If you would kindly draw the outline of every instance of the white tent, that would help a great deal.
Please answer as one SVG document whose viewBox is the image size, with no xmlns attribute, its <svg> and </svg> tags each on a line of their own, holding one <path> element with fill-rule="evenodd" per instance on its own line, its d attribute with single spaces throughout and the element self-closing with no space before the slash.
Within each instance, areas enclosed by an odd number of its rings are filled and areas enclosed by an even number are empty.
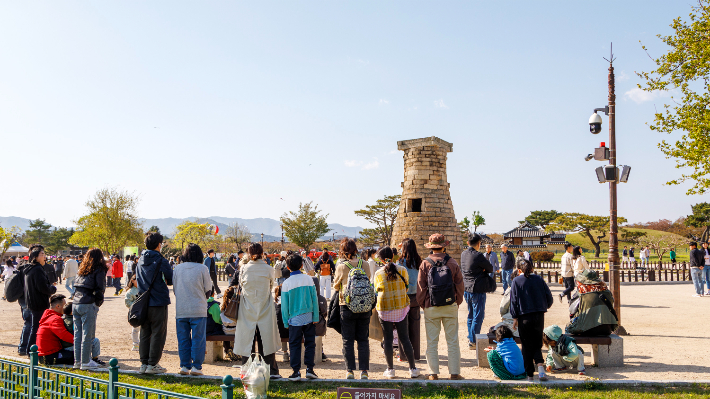
<svg viewBox="0 0 710 399">
<path fill-rule="evenodd" d="M 29 249 L 16 242 L 15 241 L 8 249 L 5 253 L 6 256 L 24 254 L 28 253 Z"/>
</svg>

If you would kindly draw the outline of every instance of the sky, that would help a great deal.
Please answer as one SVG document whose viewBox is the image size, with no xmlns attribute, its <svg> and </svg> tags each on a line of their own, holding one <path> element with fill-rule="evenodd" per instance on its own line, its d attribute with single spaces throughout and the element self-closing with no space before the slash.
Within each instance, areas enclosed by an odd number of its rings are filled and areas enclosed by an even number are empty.
<svg viewBox="0 0 710 399">
<path fill-rule="evenodd" d="M 479 210 L 486 220 L 485 232 L 507 232 L 534 209 L 609 215 L 608 184 L 598 184 L 594 170 L 601 162 L 582 159 L 603 141 L 608 141 L 608 118 L 603 116 L 603 134 L 590 135 L 588 121 L 593 109 L 607 104 L 607 58 L 613 41 L 616 74 L 618 163 L 632 166 L 629 183 L 619 186 L 619 214 L 634 223 L 689 215 L 691 204 L 707 201 L 709 196 L 686 196 L 689 185 L 668 186 L 663 183 L 680 175 L 673 160 L 666 159 L 656 145 L 662 140 L 680 137 L 653 132 L 647 127 L 656 109 L 669 100 L 668 94 L 640 92 L 636 72 L 652 70 L 654 64 L 641 47 L 643 43 L 656 58 L 667 50 L 656 34 L 669 34 L 673 17 L 687 17 L 692 2 L 669 0 L 571 2 L 553 1 L 443 2 L 421 1 L 209 1 L 44 1 L 22 2 L 2 0 L 0 4 L 0 144 L 5 156 L 0 171 L 18 184 L 4 184 L 0 198 L 0 215 L 45 219 L 54 225 L 68 226 L 85 212 L 85 202 L 101 187 L 116 187 L 140 196 L 139 216 L 145 218 L 218 216 L 248 218 L 275 218 L 311 200 L 336 224 L 368 226 L 354 212 L 386 195 L 400 194 L 404 163 L 396 141 L 435 136 L 454 144 L 448 159 L 448 179 L 457 220 Z"/>
</svg>

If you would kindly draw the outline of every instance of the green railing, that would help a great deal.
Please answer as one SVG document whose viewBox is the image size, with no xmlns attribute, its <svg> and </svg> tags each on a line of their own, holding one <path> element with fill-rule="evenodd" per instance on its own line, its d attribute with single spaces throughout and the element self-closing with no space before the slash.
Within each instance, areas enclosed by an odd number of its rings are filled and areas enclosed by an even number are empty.
<svg viewBox="0 0 710 399">
<path fill-rule="evenodd" d="M 119 399 L 202 399 L 194 396 L 165 391 L 119 382 L 119 368 L 117 359 L 113 358 L 109 361 L 108 380 L 99 379 L 75 374 L 58 369 L 40 366 L 38 361 L 37 346 L 33 345 L 30 351 L 30 364 L 0 359 L 0 398 L 5 399 Z M 233 399 L 234 386 L 232 377 L 228 375 L 223 378 L 222 391 L 222 399 Z"/>
</svg>

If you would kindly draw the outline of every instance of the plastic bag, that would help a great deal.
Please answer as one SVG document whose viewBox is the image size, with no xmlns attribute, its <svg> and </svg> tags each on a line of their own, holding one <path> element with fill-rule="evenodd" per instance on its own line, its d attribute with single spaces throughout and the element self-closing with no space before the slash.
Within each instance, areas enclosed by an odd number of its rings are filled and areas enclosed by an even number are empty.
<svg viewBox="0 0 710 399">
<path fill-rule="evenodd" d="M 241 366 L 240 375 L 247 399 L 267 399 L 267 394 L 270 378 L 270 366 L 266 363 L 261 355 L 257 354 L 252 354 L 244 365 Z"/>
</svg>

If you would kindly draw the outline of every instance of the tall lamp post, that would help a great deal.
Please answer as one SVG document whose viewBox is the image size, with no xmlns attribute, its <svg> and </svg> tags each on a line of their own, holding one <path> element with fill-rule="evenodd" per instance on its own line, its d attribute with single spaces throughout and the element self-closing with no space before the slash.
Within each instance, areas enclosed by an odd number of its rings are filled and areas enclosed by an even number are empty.
<svg viewBox="0 0 710 399">
<path fill-rule="evenodd" d="M 284 248 L 284 238 L 283 225 L 281 225 L 282 234 L 281 241 L 281 249 L 283 252 Z"/>
<path fill-rule="evenodd" d="M 609 62 L 608 77 L 608 106 L 601 108 L 596 108 L 589 121 L 591 133 L 598 134 L 601 130 L 601 117 L 596 113 L 602 110 L 609 118 L 609 142 L 608 153 L 605 147 L 597 148 L 595 154 L 590 154 L 586 159 L 608 160 L 608 166 L 597 168 L 597 175 L 600 182 L 609 182 L 610 220 L 608 263 L 609 267 L 609 276 L 610 290 L 614 299 L 614 307 L 619 325 L 616 331 L 617 335 L 627 335 L 625 328 L 621 325 L 620 298 L 620 259 L 618 250 L 617 187 L 619 181 L 626 182 L 631 168 L 624 165 L 621 175 L 618 170 L 617 163 L 615 128 L 615 83 L 613 62 L 615 59 L 612 52 L 609 59 L 604 58 Z"/>
<path fill-rule="evenodd" d="M 261 245 L 263 249 L 263 241 L 264 235 L 265 234 L 261 233 Z"/>
</svg>

